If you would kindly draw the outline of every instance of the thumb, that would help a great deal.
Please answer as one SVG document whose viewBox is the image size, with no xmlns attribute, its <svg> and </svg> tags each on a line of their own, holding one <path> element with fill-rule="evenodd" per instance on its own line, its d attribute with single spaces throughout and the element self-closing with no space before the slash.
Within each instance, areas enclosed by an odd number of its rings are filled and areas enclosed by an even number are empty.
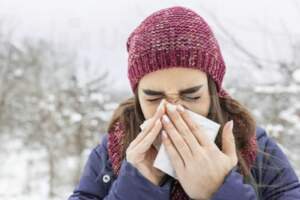
<svg viewBox="0 0 300 200">
<path fill-rule="evenodd" d="M 235 141 L 233 133 L 233 120 L 232 120 L 228 122 L 227 122 L 224 127 L 223 129 L 222 136 L 222 152 L 231 158 L 232 162 L 235 164 L 237 164 L 237 160 L 236 149 Z"/>
</svg>

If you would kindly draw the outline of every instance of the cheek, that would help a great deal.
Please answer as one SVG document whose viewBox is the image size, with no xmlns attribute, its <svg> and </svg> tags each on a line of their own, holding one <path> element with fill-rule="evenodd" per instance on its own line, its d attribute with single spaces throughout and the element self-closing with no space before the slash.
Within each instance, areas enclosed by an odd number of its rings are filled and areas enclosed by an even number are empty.
<svg viewBox="0 0 300 200">
<path fill-rule="evenodd" d="M 205 98 L 201 98 L 201 100 L 196 103 L 193 103 L 187 104 L 188 109 L 194 112 L 202 115 L 203 116 L 207 117 L 209 112 L 210 104 L 210 98 L 208 97 L 203 97 Z"/>
<path fill-rule="evenodd" d="M 158 106 L 159 105 L 153 104 L 149 104 L 148 102 L 144 101 L 140 101 L 140 105 L 144 116 L 146 120 L 150 118 L 154 115 L 156 110 Z"/>
</svg>

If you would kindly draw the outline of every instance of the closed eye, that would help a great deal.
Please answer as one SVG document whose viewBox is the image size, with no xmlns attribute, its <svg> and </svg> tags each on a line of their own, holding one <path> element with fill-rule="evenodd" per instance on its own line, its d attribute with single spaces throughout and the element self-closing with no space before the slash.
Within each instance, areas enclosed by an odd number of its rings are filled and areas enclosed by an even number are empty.
<svg viewBox="0 0 300 200">
<path fill-rule="evenodd" d="M 195 101 L 201 98 L 201 96 L 192 97 L 186 96 L 185 96 L 182 98 L 187 100 L 191 101 L 189 100 Z M 153 99 L 147 99 L 147 101 L 151 102 L 155 102 L 156 101 L 161 100 L 161 98 L 157 98 Z"/>
<path fill-rule="evenodd" d="M 194 97 L 186 97 L 188 96 L 184 97 L 184 98 L 194 100 L 200 99 L 200 96 Z"/>
<path fill-rule="evenodd" d="M 162 98 L 158 98 L 154 99 L 147 99 L 147 101 L 152 102 L 160 100 Z"/>
<path fill-rule="evenodd" d="M 202 97 L 200 96 L 193 97 L 185 96 L 183 97 L 183 98 L 189 101 L 196 101 Z"/>
</svg>

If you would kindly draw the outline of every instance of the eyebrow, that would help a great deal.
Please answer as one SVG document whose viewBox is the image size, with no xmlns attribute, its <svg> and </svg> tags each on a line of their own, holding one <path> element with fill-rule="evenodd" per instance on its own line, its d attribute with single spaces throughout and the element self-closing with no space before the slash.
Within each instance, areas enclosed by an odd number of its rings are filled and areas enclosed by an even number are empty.
<svg viewBox="0 0 300 200">
<path fill-rule="evenodd" d="M 188 94 L 193 93 L 197 91 L 201 88 L 203 87 L 202 83 L 201 85 L 194 86 L 189 88 L 179 90 L 179 94 Z M 160 95 L 164 95 L 166 93 L 162 91 L 158 91 L 149 89 L 143 89 L 143 92 L 147 95 L 156 96 Z"/>
</svg>

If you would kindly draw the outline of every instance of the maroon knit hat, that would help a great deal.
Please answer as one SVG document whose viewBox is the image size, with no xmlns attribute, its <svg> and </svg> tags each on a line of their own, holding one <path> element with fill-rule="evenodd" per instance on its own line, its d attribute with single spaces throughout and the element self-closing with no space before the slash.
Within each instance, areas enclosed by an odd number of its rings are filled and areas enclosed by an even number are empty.
<svg viewBox="0 0 300 200">
<path fill-rule="evenodd" d="M 136 90 L 138 83 L 143 76 L 151 72 L 161 69 L 173 67 L 182 67 L 198 69 L 206 73 L 213 79 L 216 84 L 218 96 L 224 96 L 229 95 L 222 87 L 222 82 L 225 72 L 225 64 L 217 41 L 212 31 L 209 26 L 202 17 L 190 9 L 177 6 L 160 10 L 155 12 L 146 18 L 130 35 L 127 41 L 128 61 L 128 75 L 133 93 Z"/>
</svg>

